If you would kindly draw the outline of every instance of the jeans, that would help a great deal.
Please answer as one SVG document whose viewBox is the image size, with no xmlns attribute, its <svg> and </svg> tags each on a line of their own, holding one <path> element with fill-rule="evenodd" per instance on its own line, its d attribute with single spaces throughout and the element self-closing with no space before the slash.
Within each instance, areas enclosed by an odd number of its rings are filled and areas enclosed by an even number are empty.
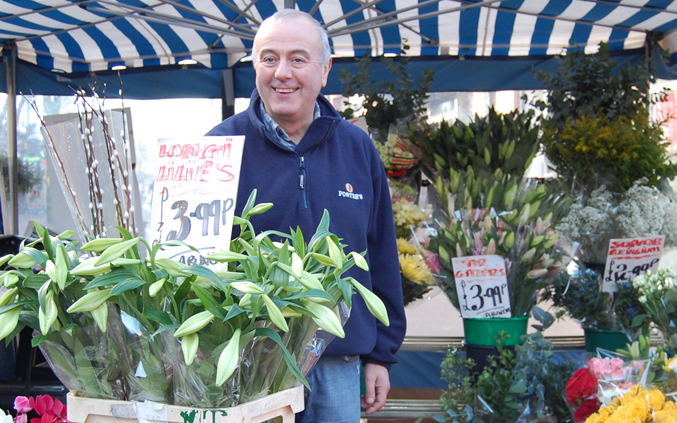
<svg viewBox="0 0 677 423">
<path fill-rule="evenodd" d="M 296 423 L 359 423 L 361 415 L 360 402 L 360 377 L 359 360 L 356 356 L 352 362 L 340 357 L 326 357 L 322 356 L 307 376 L 311 389 L 310 393 L 306 388 L 305 410 L 296 415 Z"/>
</svg>

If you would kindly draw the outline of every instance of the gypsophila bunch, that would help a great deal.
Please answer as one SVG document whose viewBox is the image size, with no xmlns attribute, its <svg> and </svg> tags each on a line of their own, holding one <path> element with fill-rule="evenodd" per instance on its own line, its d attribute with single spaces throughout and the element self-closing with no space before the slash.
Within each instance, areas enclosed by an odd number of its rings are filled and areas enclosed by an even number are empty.
<svg viewBox="0 0 677 423">
<path fill-rule="evenodd" d="M 582 261 L 588 263 L 605 263 L 610 238 L 631 238 L 661 235 L 666 235 L 665 246 L 668 247 L 677 245 L 677 205 L 673 199 L 659 190 L 646 185 L 646 179 L 639 179 L 632 187 L 622 194 L 612 193 L 603 186 L 593 191 L 588 198 L 571 206 L 568 213 L 557 226 L 557 230 L 570 241 L 581 243 L 577 255 Z"/>
<path fill-rule="evenodd" d="M 636 277 L 633 281 L 633 285 L 640 293 L 639 301 L 645 305 L 648 318 L 662 333 L 666 343 L 666 349 L 673 351 L 677 351 L 677 287 L 675 287 L 675 278 L 677 278 L 677 272 L 671 268 L 660 268 L 656 274 L 648 270 L 646 274 Z"/>
</svg>

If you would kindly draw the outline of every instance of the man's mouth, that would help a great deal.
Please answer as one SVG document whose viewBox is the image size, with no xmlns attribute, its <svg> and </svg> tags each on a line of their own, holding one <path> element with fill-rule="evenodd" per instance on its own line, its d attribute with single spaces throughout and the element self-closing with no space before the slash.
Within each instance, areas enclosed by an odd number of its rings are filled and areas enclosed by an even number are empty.
<svg viewBox="0 0 677 423">
<path fill-rule="evenodd" d="M 294 92 L 295 90 L 296 89 L 288 88 L 275 88 L 275 91 L 279 93 L 285 94 Z"/>
</svg>

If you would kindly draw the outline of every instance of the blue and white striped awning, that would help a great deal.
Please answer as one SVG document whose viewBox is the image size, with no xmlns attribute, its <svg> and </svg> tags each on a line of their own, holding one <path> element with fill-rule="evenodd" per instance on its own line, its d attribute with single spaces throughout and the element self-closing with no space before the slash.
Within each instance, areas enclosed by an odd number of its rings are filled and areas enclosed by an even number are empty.
<svg viewBox="0 0 677 423">
<path fill-rule="evenodd" d="M 368 52 L 374 55 L 399 52 L 403 41 L 410 45 L 409 56 L 513 56 L 554 55 L 562 53 L 571 42 L 593 53 L 601 41 L 609 42 L 612 50 L 640 49 L 648 40 L 659 42 L 665 48 L 672 50 L 671 34 L 677 26 L 677 1 L 666 0 L 393 0 L 55 0 L 0 0 L 0 41 L 8 51 L 15 45 L 19 60 L 67 73 L 105 70 L 120 65 L 135 67 L 178 63 L 186 59 L 195 60 L 210 68 L 226 68 L 248 54 L 257 27 L 264 18 L 285 7 L 294 7 L 311 13 L 328 28 L 334 53 L 339 56 L 356 56 Z"/>
</svg>

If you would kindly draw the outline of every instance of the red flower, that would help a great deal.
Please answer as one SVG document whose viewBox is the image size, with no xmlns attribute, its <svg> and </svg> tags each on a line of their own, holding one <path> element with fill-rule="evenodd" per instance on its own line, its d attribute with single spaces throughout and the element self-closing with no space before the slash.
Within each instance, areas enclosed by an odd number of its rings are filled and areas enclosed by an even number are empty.
<svg viewBox="0 0 677 423">
<path fill-rule="evenodd" d="M 600 404 L 598 400 L 596 398 L 592 399 L 589 399 L 583 402 L 579 408 L 575 411 L 574 415 L 574 419 L 577 423 L 581 423 L 586 421 L 588 417 L 599 410 Z"/>
<path fill-rule="evenodd" d="M 52 408 L 54 404 L 54 400 L 48 395 L 39 395 L 35 397 L 35 410 L 40 416 L 44 416 L 47 413 L 51 413 Z"/>
<path fill-rule="evenodd" d="M 577 371 L 567 383 L 565 390 L 566 392 L 567 401 L 572 404 L 577 406 L 597 393 L 597 380 L 587 368 L 582 368 Z"/>
</svg>

